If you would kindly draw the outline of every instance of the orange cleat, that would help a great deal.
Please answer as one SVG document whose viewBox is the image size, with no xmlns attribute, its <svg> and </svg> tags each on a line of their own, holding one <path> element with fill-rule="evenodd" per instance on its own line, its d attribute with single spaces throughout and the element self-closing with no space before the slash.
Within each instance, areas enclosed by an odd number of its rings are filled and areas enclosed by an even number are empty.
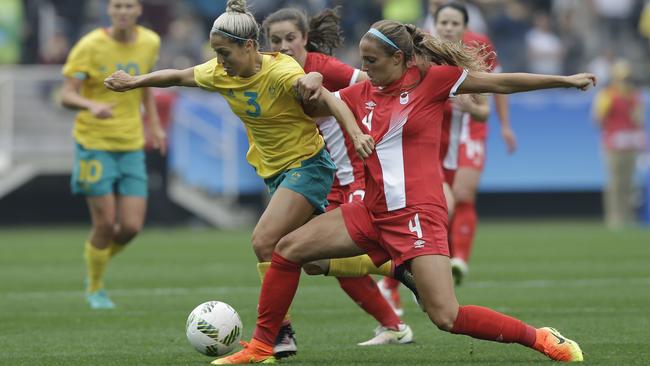
<svg viewBox="0 0 650 366">
<path fill-rule="evenodd" d="M 554 328 L 544 327 L 536 330 L 536 340 L 533 348 L 555 361 L 570 362 L 581 362 L 584 360 L 582 351 L 577 343 L 563 336 L 556 330 Z"/>
<path fill-rule="evenodd" d="M 211 364 L 215 365 L 234 364 L 254 364 L 258 363 L 263 364 L 274 364 L 276 360 L 273 354 L 273 347 L 265 344 L 253 338 L 250 343 L 248 343 L 243 341 L 239 343 L 245 348 L 231 355 L 214 360 Z"/>
</svg>

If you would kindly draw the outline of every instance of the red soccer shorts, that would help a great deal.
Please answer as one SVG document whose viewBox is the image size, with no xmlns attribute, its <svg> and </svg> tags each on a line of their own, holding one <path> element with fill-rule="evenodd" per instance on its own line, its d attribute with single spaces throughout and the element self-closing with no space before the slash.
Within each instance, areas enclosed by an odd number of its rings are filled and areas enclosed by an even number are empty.
<svg viewBox="0 0 650 366">
<path fill-rule="evenodd" d="M 459 147 L 459 151 L 458 168 L 470 168 L 482 171 L 483 170 L 486 158 L 486 151 L 485 147 L 486 145 L 484 140 L 468 140 L 461 143 Z"/>
<path fill-rule="evenodd" d="M 363 202 L 355 201 L 341 206 L 343 217 L 349 234 L 355 243 L 368 254 L 376 265 L 380 265 L 388 260 L 392 259 L 397 266 L 415 257 L 425 255 L 442 255 L 449 256 L 449 250 L 447 238 L 447 212 L 445 208 L 432 205 L 416 207 L 410 207 L 374 216 L 366 207 Z"/>
</svg>

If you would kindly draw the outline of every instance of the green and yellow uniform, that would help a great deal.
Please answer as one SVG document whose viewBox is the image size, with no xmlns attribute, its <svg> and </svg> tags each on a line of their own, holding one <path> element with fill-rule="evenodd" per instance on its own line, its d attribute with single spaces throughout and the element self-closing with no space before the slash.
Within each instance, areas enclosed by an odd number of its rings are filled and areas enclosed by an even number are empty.
<svg viewBox="0 0 650 366">
<path fill-rule="evenodd" d="M 110 36 L 106 29 L 97 29 L 84 36 L 73 48 L 63 68 L 63 76 L 83 80 L 81 96 L 99 103 L 112 105 L 113 118 L 99 119 L 86 110 L 79 112 L 75 121 L 73 135 L 76 142 L 76 162 L 73 170 L 72 185 L 73 192 L 91 195 L 105 195 L 113 192 L 113 187 L 117 185 L 118 192 L 123 195 L 146 196 L 146 174 L 143 149 L 144 142 L 141 110 L 143 89 L 132 90 L 124 93 L 112 92 L 104 87 L 103 80 L 115 71 L 122 70 L 134 76 L 150 72 L 156 63 L 160 46 L 160 38 L 156 33 L 139 25 L 136 29 L 136 36 L 133 42 L 125 43 L 119 42 Z"/>
<path fill-rule="evenodd" d="M 255 168 L 258 175 L 263 178 L 272 194 L 279 185 L 301 194 L 315 207 L 318 212 L 323 212 L 327 202 L 325 198 L 330 190 L 336 168 L 324 147 L 324 142 L 313 119 L 305 114 L 294 90 L 294 83 L 305 74 L 301 67 L 292 57 L 278 53 L 264 53 L 260 71 L 250 77 L 229 76 L 218 62 L 216 58 L 194 68 L 195 82 L 203 89 L 219 93 L 226 99 L 232 110 L 242 121 L 245 125 L 250 146 L 247 155 L 248 162 Z"/>
</svg>

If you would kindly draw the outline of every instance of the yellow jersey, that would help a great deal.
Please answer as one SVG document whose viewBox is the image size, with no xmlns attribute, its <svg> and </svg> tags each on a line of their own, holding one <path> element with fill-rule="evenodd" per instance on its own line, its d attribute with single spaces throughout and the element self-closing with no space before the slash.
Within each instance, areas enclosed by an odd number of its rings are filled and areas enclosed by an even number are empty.
<svg viewBox="0 0 650 366">
<path fill-rule="evenodd" d="M 247 161 L 255 168 L 258 175 L 263 178 L 269 178 L 289 169 L 300 167 L 301 162 L 315 155 L 324 147 L 324 142 L 313 119 L 305 114 L 293 88 L 294 82 L 305 74 L 302 68 L 292 57 L 278 53 L 263 53 L 261 70 L 251 77 L 228 76 L 216 58 L 194 68 L 194 78 L 200 88 L 222 94 L 234 113 L 241 119 L 246 128 L 250 146 L 247 155 Z"/>
<path fill-rule="evenodd" d="M 87 149 L 111 151 L 129 151 L 141 149 L 144 144 L 141 110 L 142 102 L 142 89 L 137 89 L 122 93 L 112 92 L 103 85 L 104 78 L 121 69 L 133 76 L 150 72 L 157 61 L 160 44 L 160 38 L 156 33 L 146 28 L 137 26 L 135 42 L 121 43 L 111 37 L 106 29 L 97 29 L 84 36 L 72 49 L 62 71 L 64 76 L 83 80 L 80 95 L 94 101 L 113 105 L 113 117 L 108 119 L 96 119 L 88 110 L 78 112 L 73 131 L 73 135 L 76 141 Z"/>
</svg>

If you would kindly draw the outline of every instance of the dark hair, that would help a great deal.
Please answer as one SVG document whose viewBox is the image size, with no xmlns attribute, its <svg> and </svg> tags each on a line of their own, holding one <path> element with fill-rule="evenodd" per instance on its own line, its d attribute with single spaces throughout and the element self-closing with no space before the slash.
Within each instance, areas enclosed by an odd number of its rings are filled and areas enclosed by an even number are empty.
<svg viewBox="0 0 650 366">
<path fill-rule="evenodd" d="M 461 67 L 473 71 L 483 71 L 487 69 L 485 60 L 487 56 L 483 48 L 469 48 L 464 46 L 459 42 L 453 42 L 434 37 L 422 30 L 411 24 L 403 24 L 399 22 L 390 20 L 382 20 L 371 25 L 397 46 L 397 48 L 367 32 L 363 37 L 364 38 L 371 36 L 380 45 L 387 55 L 392 55 L 399 51 L 403 52 L 405 63 L 413 58 L 417 55 L 425 58 L 431 62 L 441 65 L 448 65 Z"/>
<path fill-rule="evenodd" d="M 259 36 L 259 27 L 253 15 L 247 9 L 245 0 L 228 0 L 226 7 L 226 11 L 215 20 L 211 30 L 210 35 L 214 34 L 226 37 L 232 42 L 242 45 L 248 40 L 252 40 L 257 44 Z"/>
<path fill-rule="evenodd" d="M 317 52 L 331 55 L 333 50 L 341 45 L 343 41 L 342 31 L 339 25 L 340 21 L 340 17 L 338 13 L 340 6 L 338 6 L 333 9 L 326 9 L 312 17 L 308 20 L 306 14 L 301 10 L 294 8 L 283 8 L 267 16 L 262 25 L 266 38 L 270 37 L 269 30 L 271 25 L 278 22 L 287 21 L 293 22 L 301 33 L 308 41 L 306 47 L 307 51 L 312 52 Z"/>
<path fill-rule="evenodd" d="M 469 15 L 466 6 L 460 3 L 452 1 L 453 2 L 449 2 L 442 5 L 435 11 L 434 16 L 434 22 L 437 22 L 438 16 L 441 11 L 446 8 L 451 8 L 458 11 L 458 12 L 462 13 L 463 17 L 464 24 L 465 26 L 468 24 L 469 20 Z"/>
</svg>

